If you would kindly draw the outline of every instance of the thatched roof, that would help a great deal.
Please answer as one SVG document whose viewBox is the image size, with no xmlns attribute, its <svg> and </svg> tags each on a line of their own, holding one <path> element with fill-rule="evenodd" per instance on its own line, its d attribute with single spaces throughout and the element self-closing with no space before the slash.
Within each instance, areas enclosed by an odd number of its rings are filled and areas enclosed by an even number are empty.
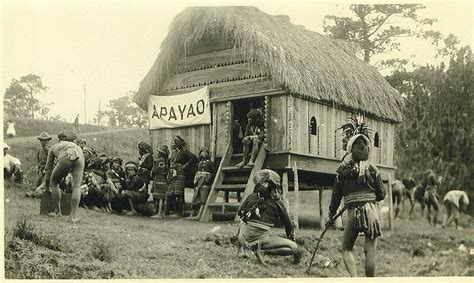
<svg viewBox="0 0 474 283">
<path fill-rule="evenodd" d="M 272 79 L 290 92 L 331 104 L 359 111 L 396 122 L 400 122 L 402 118 L 401 109 L 404 103 L 401 97 L 376 70 L 353 55 L 353 51 L 344 44 L 291 23 L 288 17 L 267 15 L 254 7 L 194 7 L 187 8 L 174 18 L 168 35 L 162 43 L 160 53 L 153 66 L 140 85 L 139 94 L 134 98 L 137 104 L 146 108 L 147 95 L 163 92 L 163 86 L 167 78 L 173 75 L 177 60 L 187 55 L 192 48 L 211 38 L 217 40 L 230 41 L 233 46 L 243 48 L 247 57 L 261 62 L 268 70 Z"/>
</svg>

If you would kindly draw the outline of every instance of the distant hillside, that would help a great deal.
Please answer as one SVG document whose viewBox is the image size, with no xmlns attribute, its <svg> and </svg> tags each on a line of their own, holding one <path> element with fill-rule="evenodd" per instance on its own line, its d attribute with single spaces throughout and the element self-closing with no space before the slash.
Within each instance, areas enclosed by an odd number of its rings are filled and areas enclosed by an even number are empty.
<svg viewBox="0 0 474 283">
<path fill-rule="evenodd" d="M 20 118 L 22 119 L 12 119 L 15 124 L 16 136 L 19 137 L 32 136 L 37 135 L 41 132 L 45 131 L 52 135 L 56 134 L 60 131 L 66 129 L 73 129 L 72 123 L 57 121 L 38 120 L 36 119 Z M 113 129 L 120 129 L 117 127 L 101 127 L 93 125 L 80 125 L 80 132 L 94 132 Z M 4 136 L 6 136 L 6 130 L 7 122 L 8 121 L 4 120 Z"/>
<path fill-rule="evenodd" d="M 79 138 L 83 138 L 86 139 L 88 145 L 95 149 L 99 153 L 105 152 L 108 156 L 121 157 L 124 161 L 137 160 L 139 155 L 136 144 L 140 141 L 150 142 L 150 137 L 148 129 L 138 128 L 131 128 L 127 129 L 119 129 L 100 132 L 95 132 L 79 134 Z M 21 160 L 23 169 L 27 170 L 32 166 L 36 165 L 36 152 L 40 145 L 37 139 L 33 137 L 31 138 L 20 138 L 11 140 L 7 142 L 11 148 L 10 153 Z M 57 138 L 55 136 L 49 145 L 51 145 L 57 142 Z"/>
</svg>

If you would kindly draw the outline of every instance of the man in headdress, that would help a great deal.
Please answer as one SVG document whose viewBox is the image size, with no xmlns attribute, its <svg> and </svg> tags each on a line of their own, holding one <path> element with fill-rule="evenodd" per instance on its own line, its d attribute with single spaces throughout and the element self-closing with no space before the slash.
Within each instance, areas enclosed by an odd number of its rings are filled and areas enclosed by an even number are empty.
<svg viewBox="0 0 474 283">
<path fill-rule="evenodd" d="M 336 213 L 342 199 L 344 196 L 344 203 L 347 210 L 348 219 L 344 232 L 342 247 L 343 259 L 347 270 L 351 276 L 357 276 L 355 260 L 353 254 L 353 250 L 354 244 L 360 232 L 363 232 L 365 236 L 365 253 L 366 257 L 365 268 L 366 276 L 371 277 L 375 275 L 375 262 L 376 238 L 381 236 L 381 232 L 378 202 L 385 198 L 385 194 L 381 177 L 377 167 L 368 161 L 371 143 L 368 137 L 367 127 L 362 123 L 356 123 L 352 133 L 354 134 L 347 142 L 347 151 L 348 153 L 339 167 L 336 172 L 336 178 L 329 208 L 329 215 L 326 226 L 333 224 L 330 220 Z"/>
<path fill-rule="evenodd" d="M 186 183 L 187 172 L 190 172 L 197 162 L 198 161 L 197 157 L 185 148 L 185 142 L 183 138 L 178 135 L 173 138 L 172 153 L 170 160 L 170 168 L 168 177 L 169 183 L 168 191 L 169 191 L 167 199 L 173 210 L 178 216 L 182 216 L 184 205 L 184 190 Z"/>
<path fill-rule="evenodd" d="M 246 249 L 251 249 L 261 264 L 265 265 L 264 255 L 293 256 L 293 264 L 299 264 L 301 257 L 301 253 L 298 249 L 295 237 L 294 228 L 288 214 L 287 209 L 280 196 L 281 191 L 280 182 L 281 178 L 275 171 L 268 169 L 263 169 L 256 173 L 254 180 L 255 185 L 254 192 L 245 199 L 237 211 L 241 219 L 238 232 L 239 256 L 244 256 Z M 284 225 L 287 238 L 271 235 L 270 230 L 276 222 Z"/>
<path fill-rule="evenodd" d="M 210 159 L 210 154 L 207 148 L 201 148 L 198 155 L 200 160 L 198 164 L 198 169 L 194 179 L 194 193 L 192 201 L 192 210 L 190 218 L 199 218 L 202 211 L 203 206 L 206 202 L 212 185 L 213 179 L 215 172 L 215 167 L 214 163 Z"/>
<path fill-rule="evenodd" d="M 264 134 L 262 122 L 262 114 L 259 110 L 255 109 L 251 109 L 247 115 L 248 121 L 242 141 L 243 147 L 243 161 L 239 163 L 235 166 L 241 168 L 246 165 L 253 166 L 259 150 L 259 147 L 262 142 L 264 138 Z M 250 162 L 248 156 L 251 151 Z"/>
</svg>

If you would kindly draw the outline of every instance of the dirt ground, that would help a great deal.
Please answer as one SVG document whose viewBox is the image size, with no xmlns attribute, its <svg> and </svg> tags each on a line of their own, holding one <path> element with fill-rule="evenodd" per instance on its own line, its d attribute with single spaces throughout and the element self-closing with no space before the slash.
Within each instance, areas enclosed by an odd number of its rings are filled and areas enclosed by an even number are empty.
<svg viewBox="0 0 474 283">
<path fill-rule="evenodd" d="M 79 209 L 80 223 L 70 224 L 65 217 L 57 219 L 39 215 L 39 199 L 24 198 L 24 189 L 8 181 L 4 187 L 5 223 L 5 278 L 115 278 L 204 278 L 331 277 L 347 277 L 340 253 L 342 231 L 330 230 L 324 238 L 314 266 L 309 274 L 305 273 L 317 239 L 321 232 L 315 225 L 303 226 L 297 233 L 297 242 L 304 252 L 304 257 L 300 265 L 291 265 L 291 258 L 265 256 L 270 267 L 261 267 L 251 253 L 247 259 L 236 258 L 235 236 L 238 226 L 233 222 L 202 223 L 178 218 L 160 219 L 114 215 L 83 209 Z M 433 228 L 419 218 L 415 220 L 402 219 L 395 222 L 395 231 L 384 231 L 384 236 L 378 240 L 377 265 L 376 276 L 474 276 L 474 255 L 470 254 L 470 249 L 474 248 L 473 225 L 462 230 Z M 363 236 L 356 241 L 355 255 L 359 274 L 363 276 Z M 283 228 L 275 228 L 272 233 L 284 236 Z M 467 250 L 458 250 L 461 243 Z M 316 223 L 303 219 L 302 223 Z M 300 217 L 313 217 L 309 214 Z"/>
</svg>

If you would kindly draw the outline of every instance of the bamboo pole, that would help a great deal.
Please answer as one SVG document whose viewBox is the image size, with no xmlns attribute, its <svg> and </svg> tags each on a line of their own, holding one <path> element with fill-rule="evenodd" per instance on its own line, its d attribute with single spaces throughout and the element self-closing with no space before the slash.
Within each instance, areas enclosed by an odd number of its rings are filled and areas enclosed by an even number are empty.
<svg viewBox="0 0 474 283">
<path fill-rule="evenodd" d="M 288 172 L 283 172 L 282 180 L 283 198 L 283 199 L 288 210 L 290 210 L 288 196 Z"/>
<path fill-rule="evenodd" d="M 391 174 L 388 174 L 388 191 L 389 209 L 389 229 L 392 230 L 393 230 L 394 222 L 393 224 L 394 218 L 393 204 L 392 195 L 392 183 Z"/>
<path fill-rule="evenodd" d="M 323 229 L 325 228 L 325 218 L 324 214 L 323 203 L 324 187 L 319 187 L 319 206 L 320 224 L 320 228 Z"/>
<path fill-rule="evenodd" d="M 294 216 L 294 220 L 296 229 L 299 229 L 299 188 L 298 171 L 296 162 L 294 162 L 294 168 L 293 166 L 294 176 L 294 182 L 295 202 L 295 210 L 293 214 Z"/>
</svg>

